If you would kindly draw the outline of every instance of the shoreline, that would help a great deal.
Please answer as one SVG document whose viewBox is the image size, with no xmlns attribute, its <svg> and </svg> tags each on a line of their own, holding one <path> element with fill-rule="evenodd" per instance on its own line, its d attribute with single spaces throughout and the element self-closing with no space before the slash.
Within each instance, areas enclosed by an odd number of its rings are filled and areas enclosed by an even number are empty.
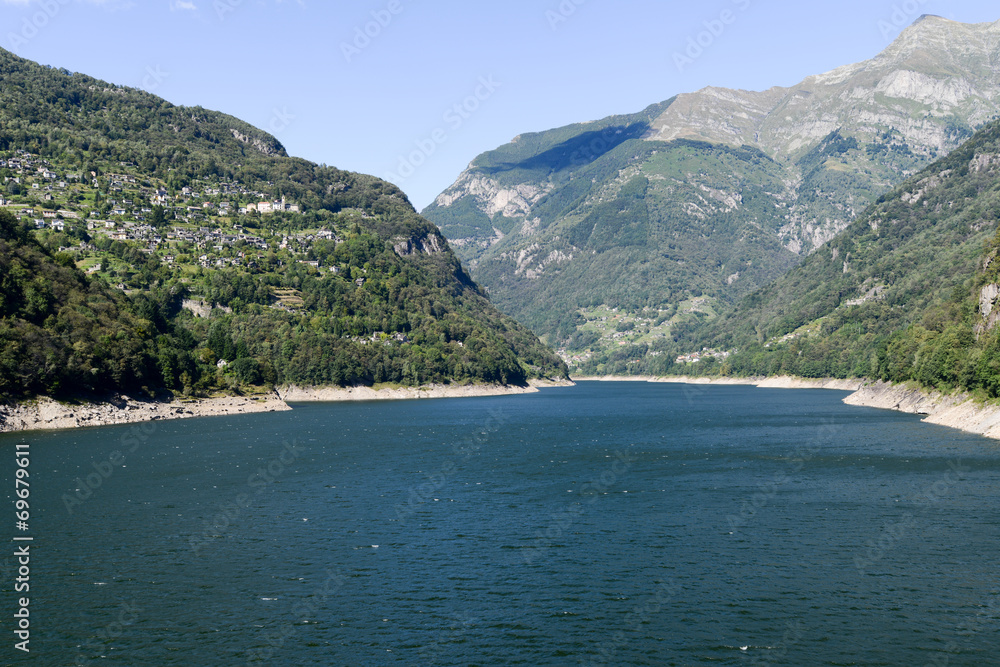
<svg viewBox="0 0 1000 667">
<path fill-rule="evenodd" d="M 139 400 L 124 395 L 104 402 L 84 401 L 77 403 L 63 403 L 47 397 L 41 397 L 15 405 L 0 405 L 0 434 L 108 426 L 167 420 L 291 411 L 289 403 L 346 402 L 381 400 L 406 400 L 480 397 L 537 393 L 541 388 L 573 386 L 569 381 L 534 380 L 524 387 L 493 385 L 431 385 L 419 388 L 321 387 L 310 388 L 282 387 L 268 395 L 248 397 L 233 396 L 203 399 L 176 399 L 171 402 Z"/>
<path fill-rule="evenodd" d="M 290 407 L 274 395 L 254 397 L 225 397 L 202 399 L 175 400 L 168 402 L 144 401 L 122 396 L 112 401 L 98 402 L 62 403 L 47 397 L 39 397 L 30 401 L 10 406 L 0 406 L 0 433 L 55 430 L 128 424 L 177 419 L 288 411 Z"/>
<path fill-rule="evenodd" d="M 430 385 L 418 388 L 410 387 L 280 387 L 269 395 L 248 397 L 233 396 L 204 399 L 176 399 L 170 402 L 139 400 L 124 396 L 103 402 L 61 403 L 45 396 L 16 405 L 0 405 L 0 434 L 120 425 L 166 420 L 290 411 L 293 404 L 487 397 L 533 394 L 544 388 L 571 387 L 577 382 L 630 382 L 793 389 L 827 389 L 853 392 L 842 400 L 845 404 L 922 415 L 925 422 L 1000 440 L 1000 406 L 978 402 L 967 394 L 946 395 L 909 386 L 859 379 L 808 379 L 789 376 L 744 378 L 717 378 L 674 376 L 579 376 L 568 381 L 534 380 L 524 387 L 496 385 Z"/>
<path fill-rule="evenodd" d="M 1000 441 L 1000 404 L 987 404 L 977 401 L 965 393 L 949 395 L 905 385 L 894 385 L 880 381 L 860 379 L 809 379 L 790 376 L 745 378 L 716 378 L 677 376 L 661 377 L 637 376 L 609 376 L 605 377 L 577 377 L 574 381 L 623 381 L 725 386 L 729 385 L 752 386 L 761 388 L 804 389 L 829 389 L 853 392 L 842 400 L 847 405 L 891 410 L 924 416 L 924 422 L 956 429 Z"/>
<path fill-rule="evenodd" d="M 600 377 L 583 376 L 572 378 L 576 382 L 594 381 L 607 382 L 636 382 L 728 386 L 753 386 L 761 388 L 806 389 L 828 389 L 857 392 L 867 381 L 860 379 L 848 379 L 844 380 L 831 378 L 817 379 L 802 378 L 791 376 L 761 377 L 746 378 L 724 377 L 719 378 L 678 376 L 606 376 Z"/>
<path fill-rule="evenodd" d="M 893 385 L 879 381 L 868 383 L 843 401 L 849 405 L 893 410 L 911 414 L 924 415 L 923 422 L 957 429 L 996 440 L 1000 440 L 1000 405 L 980 403 L 964 392 L 950 396 L 938 392 L 922 390 L 905 385 Z"/>
<path fill-rule="evenodd" d="M 277 395 L 287 403 L 307 403 L 412 400 L 455 398 L 486 397 L 538 393 L 541 388 L 573 386 L 573 382 L 540 380 L 533 380 L 525 387 L 509 385 L 428 385 L 420 387 L 385 387 L 377 389 L 370 387 L 300 387 L 293 385 L 277 388 Z"/>
</svg>

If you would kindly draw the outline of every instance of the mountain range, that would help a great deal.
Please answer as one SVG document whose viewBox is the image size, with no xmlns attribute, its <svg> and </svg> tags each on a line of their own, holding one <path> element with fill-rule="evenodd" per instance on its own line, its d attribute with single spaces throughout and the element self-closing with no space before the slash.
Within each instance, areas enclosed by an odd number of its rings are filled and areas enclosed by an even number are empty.
<svg viewBox="0 0 1000 667">
<path fill-rule="evenodd" d="M 466 383 L 524 384 L 534 378 L 565 378 L 568 366 L 595 374 L 657 374 L 859 376 L 1000 396 L 1000 241 L 996 235 L 1000 212 L 1000 23 L 969 25 L 925 15 L 876 58 L 806 79 L 797 86 L 754 92 L 710 88 L 655 104 L 639 112 L 526 135 L 480 157 L 420 216 L 398 188 L 384 181 L 290 157 L 277 139 L 231 116 L 197 107 L 178 107 L 145 92 L 38 65 L 0 50 L 0 398 L 132 391 L 195 394 L 266 391 L 276 386 Z M 558 358 L 537 336 L 562 349 Z"/>
<path fill-rule="evenodd" d="M 526 324 L 579 366 L 624 344 L 669 339 L 671 327 L 707 317 L 780 277 L 847 227 L 879 196 L 964 143 L 1000 110 L 1000 23 L 964 24 L 934 16 L 923 16 L 873 59 L 807 78 L 797 85 L 758 92 L 712 88 L 674 97 L 638 112 L 516 137 L 511 143 L 479 156 L 422 214 L 436 224 L 500 308 Z M 626 319 L 625 331 L 607 326 L 607 321 Z"/>
</svg>

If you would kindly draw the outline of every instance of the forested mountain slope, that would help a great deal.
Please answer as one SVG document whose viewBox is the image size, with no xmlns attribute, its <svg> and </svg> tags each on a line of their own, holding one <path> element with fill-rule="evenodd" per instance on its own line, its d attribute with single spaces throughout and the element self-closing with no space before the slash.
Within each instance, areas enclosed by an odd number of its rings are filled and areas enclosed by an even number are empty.
<svg viewBox="0 0 1000 667">
<path fill-rule="evenodd" d="M 974 390 L 994 397 L 1000 394 L 1000 267 L 1000 122 L 993 122 L 958 149 L 878 200 L 852 225 L 777 282 L 753 294 L 714 321 L 677 329 L 671 351 L 714 350 L 719 356 L 706 355 L 697 363 L 677 363 L 671 354 L 648 360 L 644 351 L 633 351 L 632 365 L 624 357 L 611 365 L 661 373 L 679 372 L 701 374 L 766 375 L 794 374 L 809 377 L 866 377 L 899 382 L 913 380 L 931 388 Z"/>
<path fill-rule="evenodd" d="M 641 112 L 520 136 L 507 145 L 481 156 L 423 213 L 440 227 L 497 304 L 582 364 L 616 350 L 623 337 L 602 318 L 618 316 L 636 327 L 623 340 L 646 344 L 668 336 L 671 325 L 708 315 L 771 282 L 841 231 L 883 193 L 963 143 L 1000 110 L 1000 23 L 969 25 L 925 15 L 874 59 L 808 78 L 795 86 L 758 92 L 712 88 L 678 96 Z"/>
<path fill-rule="evenodd" d="M 197 108 L 177 107 L 148 93 L 41 66 L 0 50 L 0 176 L 3 182 L 2 303 L 0 310 L 0 394 L 5 397 L 147 388 L 199 393 L 251 385 L 464 382 L 523 383 L 535 376 L 565 376 L 565 365 L 526 329 L 496 310 L 464 271 L 439 231 L 416 213 L 401 190 L 381 180 L 288 157 L 278 140 L 228 115 Z"/>
</svg>

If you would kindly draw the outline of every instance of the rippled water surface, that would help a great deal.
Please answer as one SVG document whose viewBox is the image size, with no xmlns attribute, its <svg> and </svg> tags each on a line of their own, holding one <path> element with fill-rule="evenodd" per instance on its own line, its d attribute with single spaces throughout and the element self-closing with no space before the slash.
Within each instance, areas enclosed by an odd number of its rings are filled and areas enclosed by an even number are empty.
<svg viewBox="0 0 1000 667">
<path fill-rule="evenodd" d="M 3 557 L 1 664 L 242 665 L 1000 665 L 1000 444 L 922 422 L 912 416 L 842 405 L 843 392 L 616 383 L 583 383 L 527 396 L 432 401 L 298 406 L 294 412 L 1 437 L 5 495 L 13 497 L 13 447 L 30 442 L 32 496 L 31 655 L 12 649 L 14 559 Z"/>
</svg>

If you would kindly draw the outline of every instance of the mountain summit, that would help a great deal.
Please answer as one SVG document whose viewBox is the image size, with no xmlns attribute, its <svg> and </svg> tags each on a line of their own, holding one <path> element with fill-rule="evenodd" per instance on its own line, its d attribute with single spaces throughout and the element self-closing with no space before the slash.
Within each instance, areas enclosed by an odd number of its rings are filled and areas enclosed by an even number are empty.
<svg viewBox="0 0 1000 667">
<path fill-rule="evenodd" d="M 775 87 L 763 92 L 707 88 L 695 93 L 682 95 L 654 121 L 647 139 L 667 141 L 678 138 L 690 138 L 733 145 L 754 145 L 773 157 L 788 156 L 819 143 L 834 130 L 872 140 L 890 125 L 907 141 L 928 148 L 946 150 L 954 140 L 944 119 L 957 118 L 969 125 L 981 125 L 993 116 L 997 107 L 991 101 L 1000 85 L 1000 74 L 994 69 L 1000 35 L 1000 23 L 969 25 L 927 15 L 905 30 L 884 52 L 870 60 L 810 77 L 790 88 Z"/>
<path fill-rule="evenodd" d="M 880 194 L 959 146 L 1000 111 L 1000 23 L 964 24 L 927 14 L 908 27 L 885 51 L 870 60 L 806 78 L 799 85 L 756 92 L 712 87 L 676 97 L 640 112 L 518 137 L 509 144 L 482 155 L 423 213 L 440 227 L 499 306 L 562 345 L 595 322 L 595 312 L 603 306 L 668 326 L 687 310 L 700 310 L 690 299 L 731 301 L 776 278 L 846 227 Z M 613 331 L 596 331 L 608 343 Z"/>
</svg>

